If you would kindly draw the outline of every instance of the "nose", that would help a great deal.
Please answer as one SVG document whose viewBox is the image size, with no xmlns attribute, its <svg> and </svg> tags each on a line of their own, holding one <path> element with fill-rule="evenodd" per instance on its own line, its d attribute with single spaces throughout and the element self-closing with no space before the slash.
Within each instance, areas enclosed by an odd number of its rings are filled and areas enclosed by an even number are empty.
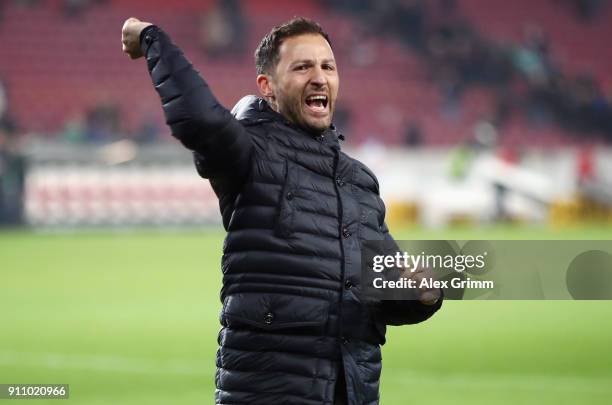
<svg viewBox="0 0 612 405">
<path fill-rule="evenodd" d="M 322 68 L 321 67 L 317 67 L 311 72 L 313 72 L 310 81 L 310 83 L 317 87 L 321 87 L 326 85 L 327 84 L 327 80 Z"/>
</svg>

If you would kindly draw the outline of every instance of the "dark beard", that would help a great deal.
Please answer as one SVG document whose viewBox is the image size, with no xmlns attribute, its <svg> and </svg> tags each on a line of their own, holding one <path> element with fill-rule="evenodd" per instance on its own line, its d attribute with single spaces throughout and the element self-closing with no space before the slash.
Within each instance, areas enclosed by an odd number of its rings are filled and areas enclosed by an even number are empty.
<svg viewBox="0 0 612 405">
<path fill-rule="evenodd" d="M 293 102 L 283 104 L 285 107 L 285 111 L 281 112 L 279 111 L 284 117 L 297 126 L 309 133 L 318 135 L 324 132 L 329 126 L 327 126 L 324 128 L 319 128 L 309 125 L 306 121 L 302 119 L 301 110 L 301 98 L 297 104 Z"/>
</svg>

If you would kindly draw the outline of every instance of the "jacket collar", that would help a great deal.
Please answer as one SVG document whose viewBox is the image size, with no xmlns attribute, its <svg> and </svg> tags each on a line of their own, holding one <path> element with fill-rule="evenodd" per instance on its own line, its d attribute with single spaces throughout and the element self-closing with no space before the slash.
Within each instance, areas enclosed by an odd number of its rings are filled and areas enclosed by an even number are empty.
<svg viewBox="0 0 612 405">
<path fill-rule="evenodd" d="M 254 122 L 274 121 L 283 123 L 313 138 L 322 140 L 333 145 L 339 145 L 339 140 L 344 141 L 344 135 L 339 133 L 333 124 L 321 134 L 313 134 L 308 132 L 292 123 L 279 113 L 273 110 L 268 103 L 268 102 L 261 98 L 253 95 L 247 95 L 240 100 L 234 107 L 231 112 L 237 120 L 241 121 Z"/>
</svg>

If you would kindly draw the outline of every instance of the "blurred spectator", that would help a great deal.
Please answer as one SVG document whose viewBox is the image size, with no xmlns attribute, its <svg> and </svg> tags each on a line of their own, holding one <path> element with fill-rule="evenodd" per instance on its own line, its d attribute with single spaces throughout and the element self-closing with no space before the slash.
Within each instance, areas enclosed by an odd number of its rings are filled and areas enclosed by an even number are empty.
<svg viewBox="0 0 612 405">
<path fill-rule="evenodd" d="M 8 98 L 6 88 L 2 80 L 0 80 L 0 123 L 2 122 L 4 117 L 7 112 L 8 108 Z"/>
<path fill-rule="evenodd" d="M 69 142 L 74 143 L 85 141 L 87 136 L 85 126 L 85 120 L 81 112 L 77 112 L 67 119 L 63 132 L 61 134 L 62 139 Z"/>
<path fill-rule="evenodd" d="M 573 10 L 576 16 L 586 22 L 592 21 L 599 13 L 604 6 L 607 6 L 606 0 L 556 0 L 555 2 L 567 5 Z"/>
<path fill-rule="evenodd" d="M 225 0 L 220 2 L 202 17 L 200 25 L 200 42 L 204 51 L 209 57 L 238 56 L 243 54 L 245 50 L 245 44 L 247 29 L 247 22 L 243 15 L 240 0 Z"/>
<path fill-rule="evenodd" d="M 577 13 L 579 17 L 586 21 L 590 21 L 596 17 L 605 4 L 605 1 L 601 0 L 575 0 L 576 5 Z"/>
<path fill-rule="evenodd" d="M 25 179 L 26 161 L 24 156 L 21 152 L 20 140 L 16 133 L 12 133 L 4 129 L 0 129 L 0 226 L 5 225 L 16 225 L 21 223 L 23 218 L 23 200 Z"/>
<path fill-rule="evenodd" d="M 497 129 L 493 123 L 489 120 L 484 118 L 478 121 L 477 121 L 473 129 L 473 137 L 471 142 L 473 146 L 488 149 L 493 149 L 498 142 L 498 133 Z"/>
<path fill-rule="evenodd" d="M 482 63 L 477 47 L 478 42 L 476 37 L 467 24 L 460 20 L 452 20 L 432 29 L 428 35 L 425 52 L 431 78 L 438 88 L 443 97 L 442 112 L 447 118 L 456 118 L 459 111 L 461 97 L 466 85 L 470 82 L 478 79 Z"/>
<path fill-rule="evenodd" d="M 420 147 L 423 143 L 424 139 L 420 125 L 415 120 L 410 120 L 405 126 L 404 132 L 404 136 L 403 140 L 405 146 L 412 147 Z"/>
<path fill-rule="evenodd" d="M 362 20 L 366 23 L 358 27 L 366 29 L 368 36 L 384 34 L 389 34 L 397 36 L 403 42 L 416 48 L 420 48 L 423 43 L 422 37 L 424 33 L 426 17 L 426 9 L 424 0 L 382 0 L 378 1 L 358 0 L 334 0 L 330 2 L 322 2 L 326 8 L 330 6 L 338 10 L 351 13 Z"/>
<path fill-rule="evenodd" d="M 568 124 L 574 129 L 581 131 L 596 131 L 599 129 L 610 129 L 609 123 L 612 118 L 610 105 L 593 77 L 589 75 L 581 75 L 573 81 L 569 82 L 568 92 L 564 98 L 571 120 Z"/>
<path fill-rule="evenodd" d="M 9 109 L 9 99 L 7 90 L 2 81 L 0 81 L 0 225 L 7 224 L 15 225 L 20 223 L 22 219 L 22 203 L 24 186 L 25 166 L 25 159 L 20 151 L 20 140 L 18 136 L 16 121 L 10 116 Z"/>
<path fill-rule="evenodd" d="M 166 126 L 161 125 L 158 119 L 157 109 L 147 108 L 142 114 L 142 118 L 139 126 L 134 135 L 134 141 L 140 144 L 153 143 L 159 139 Z"/>
<path fill-rule="evenodd" d="M 66 17 L 72 18 L 80 16 L 90 4 L 90 0 L 63 0 L 62 9 L 63 12 Z"/>
<path fill-rule="evenodd" d="M 86 117 L 86 136 L 87 140 L 95 142 L 103 142 L 115 139 L 117 138 L 120 132 L 120 110 L 117 104 L 110 102 L 101 102 L 89 110 Z"/>
<path fill-rule="evenodd" d="M 518 71 L 533 85 L 546 85 L 552 73 L 552 65 L 548 55 L 549 47 L 548 40 L 540 26 L 534 25 L 525 27 L 523 43 L 516 47 L 513 57 L 513 62 Z"/>
<path fill-rule="evenodd" d="M 475 124 L 473 129 L 472 136 L 462 141 L 451 151 L 450 158 L 450 176 L 453 181 L 461 181 L 465 180 L 473 163 L 477 157 L 486 154 L 491 154 L 497 146 L 498 141 L 497 130 L 492 123 L 483 118 Z"/>
<path fill-rule="evenodd" d="M 333 118 L 334 122 L 333 122 L 339 133 L 342 134 L 350 131 L 351 121 L 352 117 L 351 116 L 351 111 L 343 105 L 339 103 L 336 107 Z"/>
<path fill-rule="evenodd" d="M 580 133 L 580 137 L 605 135 L 612 141 L 612 115 L 611 90 L 603 90 L 599 80 L 606 79 L 605 63 L 596 60 L 592 61 L 594 75 L 575 77 L 565 74 L 555 52 L 558 29 L 548 33 L 542 28 L 550 26 L 548 18 L 542 19 L 542 26 L 532 24 L 525 27 L 521 41 L 503 41 L 481 34 L 477 21 L 466 20 L 462 12 L 475 18 L 496 17 L 494 9 L 475 13 L 458 0 L 329 0 L 321 3 L 325 9 L 330 6 L 356 20 L 349 24 L 346 16 L 332 16 L 342 20 L 334 30 L 333 41 L 343 44 L 335 49 L 338 59 L 350 61 L 350 69 L 383 67 L 382 71 L 400 75 L 427 75 L 432 83 L 419 83 L 418 88 L 429 95 L 428 87 L 436 89 L 442 97 L 424 97 L 425 104 L 413 117 L 429 127 L 437 108 L 441 118 L 460 128 L 462 133 L 471 128 L 478 113 L 491 113 L 490 121 L 499 131 L 502 137 L 507 125 L 547 126 L 547 132 Z M 64 128 L 58 136 L 74 141 L 90 139 L 100 141 L 118 137 L 120 107 L 127 108 L 125 99 L 115 106 L 101 105 L 76 116 L 61 110 L 60 103 L 37 117 L 32 111 L 45 111 L 45 105 L 29 110 L 28 103 L 35 98 L 44 104 L 43 97 L 30 96 L 37 90 L 24 88 L 19 104 L 14 106 L 14 112 L 24 117 L 24 128 L 44 131 L 44 126 Z M 247 56 L 247 19 L 270 19 L 263 12 L 259 15 L 245 15 L 240 0 L 214 1 L 209 12 L 201 19 L 200 42 L 206 54 L 212 57 Z M 0 0 L 0 20 L 4 9 L 6 27 L 13 14 L 23 15 L 22 7 L 48 7 L 53 13 L 34 13 L 40 18 L 53 18 L 59 21 L 49 21 L 49 28 L 66 23 L 57 12 L 63 10 L 69 15 L 79 15 L 85 11 L 95 16 L 95 6 L 110 0 Z M 608 4 L 602 0 L 547 0 L 546 7 L 563 7 L 566 13 L 575 12 L 576 17 L 587 22 L 598 15 L 610 16 L 602 11 Z M 129 129 L 136 142 L 150 142 L 160 137 L 159 125 L 143 112 L 141 124 Z M 409 58 L 398 58 L 398 67 L 387 65 L 396 62 L 380 59 L 388 52 L 379 45 L 390 38 L 412 53 Z M 410 126 L 403 115 L 399 124 L 388 125 L 382 133 L 390 135 L 385 139 L 398 139 L 411 144 Z M 33 41 L 39 35 L 6 31 L 3 38 L 8 55 L 20 46 L 19 41 L 13 42 L 13 37 L 30 34 Z M 572 35 L 585 37 L 570 45 L 562 44 L 570 51 L 598 32 L 573 26 Z M 27 61 L 13 61 L 9 56 L 5 63 L 13 81 L 16 73 Z M 344 132 L 351 121 L 338 110 L 334 122 Z M 183 21 L 184 14 L 192 12 L 193 7 L 181 8 L 177 15 L 169 16 L 168 22 Z M 4 128 L 16 126 L 7 111 L 0 115 Z M 52 70 L 29 68 L 28 74 L 33 77 L 43 71 L 50 75 Z M 363 128 L 352 128 L 358 134 L 348 137 L 356 139 L 366 136 Z M 222 89 L 220 96 L 230 98 L 231 90 Z M 398 101 L 407 101 L 413 95 L 400 95 Z M 471 96 L 482 91 L 490 93 L 481 98 Z M 426 142 L 435 133 L 420 134 Z M 44 57 L 40 63 L 55 63 L 53 59 Z M 114 2 L 113 7 L 128 7 L 122 2 Z M 0 112 L 3 108 L 2 90 L 0 85 Z M 68 109 L 85 107 L 66 103 Z M 408 74 L 401 71 L 405 59 Z M 610 57 L 602 49 L 601 59 Z M 106 64 L 99 68 L 109 74 Z M 66 64 L 71 65 L 69 55 L 67 50 Z M 385 97 L 375 90 L 374 97 Z M 571 66 L 584 65 L 584 60 Z M 450 123 L 441 121 L 440 128 Z M 104 87 L 97 83 L 91 87 Z"/>
<path fill-rule="evenodd" d="M 24 7 L 31 7 L 39 5 L 40 1 L 41 0 L 13 0 L 13 3 L 19 6 Z"/>
<path fill-rule="evenodd" d="M 370 66 L 378 60 L 378 54 L 377 43 L 373 37 L 367 32 L 367 28 L 359 26 L 355 30 L 349 37 L 349 55 L 351 64 L 356 67 L 366 68 Z"/>
<path fill-rule="evenodd" d="M 612 94 L 608 93 L 608 94 L 603 90 L 599 90 L 593 104 L 594 109 L 597 123 L 597 127 L 602 129 L 607 136 L 607 141 L 612 141 Z"/>
<path fill-rule="evenodd" d="M 401 40 L 417 49 L 426 61 L 430 78 L 442 95 L 441 114 L 447 119 L 455 121 L 462 118 L 462 97 L 465 90 L 472 85 L 487 85 L 498 99 L 491 111 L 494 115 L 491 122 L 498 126 L 503 125 L 516 106 L 523 110 L 532 123 L 542 125 L 555 120 L 570 129 L 582 131 L 606 131 L 612 138 L 611 108 L 609 100 L 599 89 L 595 80 L 568 80 L 563 76 L 551 54 L 548 37 L 541 27 L 533 24 L 525 27 L 523 41 L 517 45 L 509 43 L 496 43 L 481 37 L 470 24 L 454 13 L 454 7 L 435 18 L 435 14 L 444 2 L 440 1 L 437 8 L 418 1 L 388 0 L 370 10 L 379 15 L 370 17 L 374 25 L 379 19 L 387 22 L 384 32 L 393 32 Z M 419 33 L 409 33 L 396 18 L 401 19 L 404 25 L 411 19 L 418 19 Z M 585 11 L 599 5 L 589 2 L 571 2 Z M 407 40 L 406 35 L 412 35 L 413 39 Z M 518 84 L 516 78 L 523 78 Z"/>
<path fill-rule="evenodd" d="M 398 7 L 396 13 L 396 25 L 394 28 L 398 33 L 405 43 L 410 45 L 416 48 L 420 48 L 423 42 L 422 38 L 424 34 L 425 22 L 425 8 L 423 0 L 403 0 L 398 2 Z"/>
<path fill-rule="evenodd" d="M 11 114 L 9 107 L 9 101 L 8 92 L 7 88 L 1 78 L 0 81 L 0 131 L 13 135 L 17 130 L 17 126 L 15 121 Z"/>
<path fill-rule="evenodd" d="M 594 151 L 592 147 L 585 147 L 578 150 L 577 163 L 577 177 L 579 183 L 584 183 L 595 179 L 595 156 Z"/>
<path fill-rule="evenodd" d="M 372 5 L 373 2 L 369 0 L 322 0 L 321 2 L 325 7 L 330 6 L 334 8 L 345 12 L 349 12 L 359 16 L 366 16 L 371 13 Z"/>
<path fill-rule="evenodd" d="M 81 15 L 88 9 L 93 5 L 97 5 L 104 4 L 108 3 L 108 0 L 63 0 L 62 6 L 62 10 L 65 16 L 70 18 L 77 17 Z"/>
</svg>

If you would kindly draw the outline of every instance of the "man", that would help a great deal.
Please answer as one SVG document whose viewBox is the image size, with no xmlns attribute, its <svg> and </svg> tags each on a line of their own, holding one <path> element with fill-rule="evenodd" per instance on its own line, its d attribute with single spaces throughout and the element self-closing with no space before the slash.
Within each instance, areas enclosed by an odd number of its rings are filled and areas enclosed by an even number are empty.
<svg viewBox="0 0 612 405">
<path fill-rule="evenodd" d="M 123 50 L 134 59 L 144 55 L 172 134 L 193 152 L 199 175 L 209 180 L 219 200 L 224 227 L 227 231 L 222 262 L 223 277 L 220 346 L 217 356 L 216 403 L 224 404 L 378 404 L 381 367 L 380 345 L 384 343 L 386 326 L 421 322 L 429 317 L 441 306 L 440 290 L 423 290 L 419 301 L 382 301 L 365 303 L 360 294 L 360 241 L 392 239 L 384 222 L 385 213 L 376 178 L 366 166 L 342 153 L 332 121 L 339 86 L 338 71 L 328 36 L 315 22 L 299 17 L 270 31 L 262 40 L 256 52 L 257 84 L 262 97 L 246 96 L 229 112 L 219 104 L 201 77 L 160 27 L 128 18 L 122 30 Z"/>
</svg>

